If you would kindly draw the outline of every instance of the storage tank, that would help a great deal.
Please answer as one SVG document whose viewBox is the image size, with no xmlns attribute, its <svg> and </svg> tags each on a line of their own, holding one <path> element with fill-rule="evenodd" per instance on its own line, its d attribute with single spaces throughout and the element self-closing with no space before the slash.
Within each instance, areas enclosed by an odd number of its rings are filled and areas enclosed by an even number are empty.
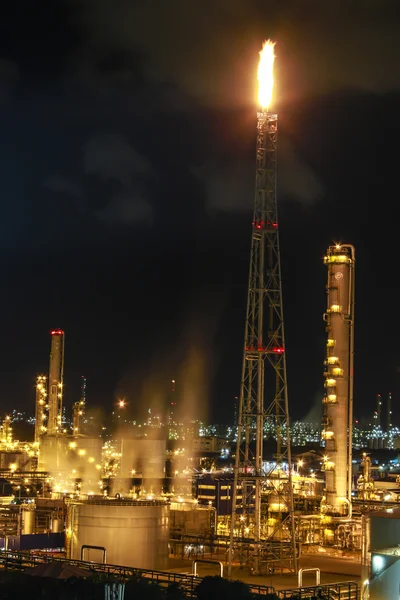
<svg viewBox="0 0 400 600">
<path fill-rule="evenodd" d="M 373 600 L 384 600 L 397 597 L 399 588 L 400 568 L 400 550 L 399 546 L 400 534 L 400 508 L 390 509 L 370 513 L 363 516 L 362 571 L 362 579 L 365 587 L 370 588 L 364 590 L 364 597 Z"/>
<path fill-rule="evenodd" d="M 54 533 L 58 533 L 62 531 L 63 531 L 64 527 L 63 526 L 63 519 L 57 516 L 52 516 L 51 521 L 51 532 Z"/>
<path fill-rule="evenodd" d="M 34 533 L 35 519 L 35 507 L 22 507 L 21 516 L 21 534 L 30 534 Z"/>
<path fill-rule="evenodd" d="M 46 435 L 41 438 L 39 461 L 39 468 L 42 470 L 48 471 L 55 475 L 57 471 L 67 469 L 69 464 L 68 457 L 69 450 L 68 445 L 70 438 L 67 436 L 59 435 Z"/>
<path fill-rule="evenodd" d="M 41 442 L 39 462 L 41 470 L 49 471 L 53 478 L 53 492 L 64 492 L 71 493 L 75 491 L 75 481 L 80 480 L 80 493 L 92 494 L 97 491 L 100 478 L 101 465 L 102 443 L 101 439 L 83 436 L 76 439 L 72 436 L 65 435 L 53 436 L 46 435 L 41 438 Z"/>
<path fill-rule="evenodd" d="M 169 507 L 164 501 L 146 501 L 93 499 L 84 501 L 69 501 L 67 507 L 67 536 L 66 545 L 68 558 L 80 559 L 82 546 L 96 546 L 105 548 L 106 554 L 106 563 L 111 564 L 146 569 L 163 570 L 168 567 L 169 511 Z M 85 560 L 96 562 L 102 562 L 102 554 L 100 550 L 85 550 Z"/>
</svg>

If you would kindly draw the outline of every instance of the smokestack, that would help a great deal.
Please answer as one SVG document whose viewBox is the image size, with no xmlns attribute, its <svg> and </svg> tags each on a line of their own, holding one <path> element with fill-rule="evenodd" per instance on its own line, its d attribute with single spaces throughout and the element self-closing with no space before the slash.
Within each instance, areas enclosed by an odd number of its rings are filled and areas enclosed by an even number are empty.
<svg viewBox="0 0 400 600">
<path fill-rule="evenodd" d="M 64 353 L 64 332 L 61 330 L 53 330 L 51 333 L 51 346 L 49 376 L 49 401 L 48 424 L 47 431 L 48 435 L 55 435 L 61 431 L 62 411 L 63 381 Z"/>
<path fill-rule="evenodd" d="M 381 410 L 382 406 L 381 395 L 377 393 L 376 400 L 376 411 L 374 415 L 374 423 L 375 427 L 381 427 Z"/>
<path fill-rule="evenodd" d="M 47 394 L 46 387 L 47 377 L 44 375 L 38 375 L 36 379 L 36 395 L 35 416 L 35 420 L 34 441 L 39 442 L 41 437 L 46 431 L 45 423 L 46 413 L 45 414 L 46 406 L 46 398 Z"/>
<path fill-rule="evenodd" d="M 324 261 L 328 268 L 327 299 L 327 311 L 324 316 L 328 336 L 327 343 L 327 354 L 325 362 L 325 381 L 326 395 L 323 400 L 324 408 L 324 423 L 323 436 L 326 446 L 326 454 L 324 462 L 326 485 L 324 501 L 321 505 L 321 512 L 331 516 L 351 516 L 352 435 L 353 403 L 354 314 L 354 277 L 355 251 L 353 245 L 337 245 L 328 248 Z"/>
<path fill-rule="evenodd" d="M 388 397 L 387 412 L 387 432 L 389 433 L 392 428 L 392 412 L 391 408 L 392 402 L 392 395 L 389 391 Z"/>
<path fill-rule="evenodd" d="M 172 378 L 171 383 L 170 394 L 169 394 L 167 410 L 166 423 L 166 438 L 167 444 L 170 437 L 175 430 L 176 414 L 176 380 Z"/>
</svg>

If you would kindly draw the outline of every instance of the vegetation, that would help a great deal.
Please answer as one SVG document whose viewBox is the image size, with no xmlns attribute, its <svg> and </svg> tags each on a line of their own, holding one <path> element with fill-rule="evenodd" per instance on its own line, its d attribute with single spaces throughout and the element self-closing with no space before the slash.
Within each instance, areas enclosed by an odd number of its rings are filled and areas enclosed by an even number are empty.
<svg viewBox="0 0 400 600">
<path fill-rule="evenodd" d="M 29 598 L 29 600 L 104 600 L 104 587 L 106 583 L 117 582 L 119 579 L 104 575 L 94 574 L 92 578 L 85 579 L 74 579 L 60 580 L 48 578 L 29 576 L 23 573 L 1 571 L 0 576 L 0 600 L 19 600 L 23 598 Z M 268 594 L 261 596 L 252 593 L 248 585 L 240 581 L 230 581 L 215 575 L 203 578 L 196 590 L 197 600 L 261 600 L 278 600 L 278 596 L 274 594 Z M 126 581 L 124 600 L 186 600 L 190 585 L 185 589 L 185 584 L 172 584 L 167 587 L 161 586 L 141 576 L 137 576 Z M 327 597 L 322 591 L 308 600 L 323 600 Z M 290 600 L 301 600 L 295 591 Z M 189 577 L 186 582 L 190 583 Z"/>
<path fill-rule="evenodd" d="M 197 596 L 198 600 L 254 600 L 259 598 L 259 596 L 252 593 L 248 585 L 241 581 L 232 581 L 216 576 L 203 578 L 197 589 Z M 263 600 L 278 600 L 278 597 L 274 594 L 262 595 Z"/>
</svg>

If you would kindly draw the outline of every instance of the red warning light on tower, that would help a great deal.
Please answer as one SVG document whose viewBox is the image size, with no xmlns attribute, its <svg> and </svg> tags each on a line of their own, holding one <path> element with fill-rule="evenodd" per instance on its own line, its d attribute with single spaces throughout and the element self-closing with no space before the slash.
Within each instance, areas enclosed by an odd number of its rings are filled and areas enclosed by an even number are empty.
<svg viewBox="0 0 400 600">
<path fill-rule="evenodd" d="M 64 335 L 64 331 L 60 329 L 56 330 L 53 330 L 51 331 L 51 335 Z"/>
</svg>

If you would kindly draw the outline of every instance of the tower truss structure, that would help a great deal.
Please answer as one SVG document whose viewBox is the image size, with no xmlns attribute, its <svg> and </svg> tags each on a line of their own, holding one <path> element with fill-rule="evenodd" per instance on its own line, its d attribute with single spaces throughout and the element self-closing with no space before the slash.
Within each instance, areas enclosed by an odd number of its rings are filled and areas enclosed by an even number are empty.
<svg viewBox="0 0 400 600">
<path fill-rule="evenodd" d="M 235 560 L 242 561 L 244 546 L 252 564 L 252 570 L 256 573 L 277 565 L 297 570 L 293 504 L 293 495 L 285 345 L 277 204 L 276 196 L 278 115 L 263 111 L 258 113 L 256 160 L 256 186 L 253 224 L 242 374 L 239 404 L 238 431 L 232 501 L 232 512 L 230 536 L 230 568 Z M 276 454 L 267 461 L 264 456 L 264 441 L 268 430 L 276 439 Z"/>
<path fill-rule="evenodd" d="M 392 428 L 392 395 L 389 391 L 387 405 L 387 424 L 386 426 L 388 435 Z"/>
</svg>

